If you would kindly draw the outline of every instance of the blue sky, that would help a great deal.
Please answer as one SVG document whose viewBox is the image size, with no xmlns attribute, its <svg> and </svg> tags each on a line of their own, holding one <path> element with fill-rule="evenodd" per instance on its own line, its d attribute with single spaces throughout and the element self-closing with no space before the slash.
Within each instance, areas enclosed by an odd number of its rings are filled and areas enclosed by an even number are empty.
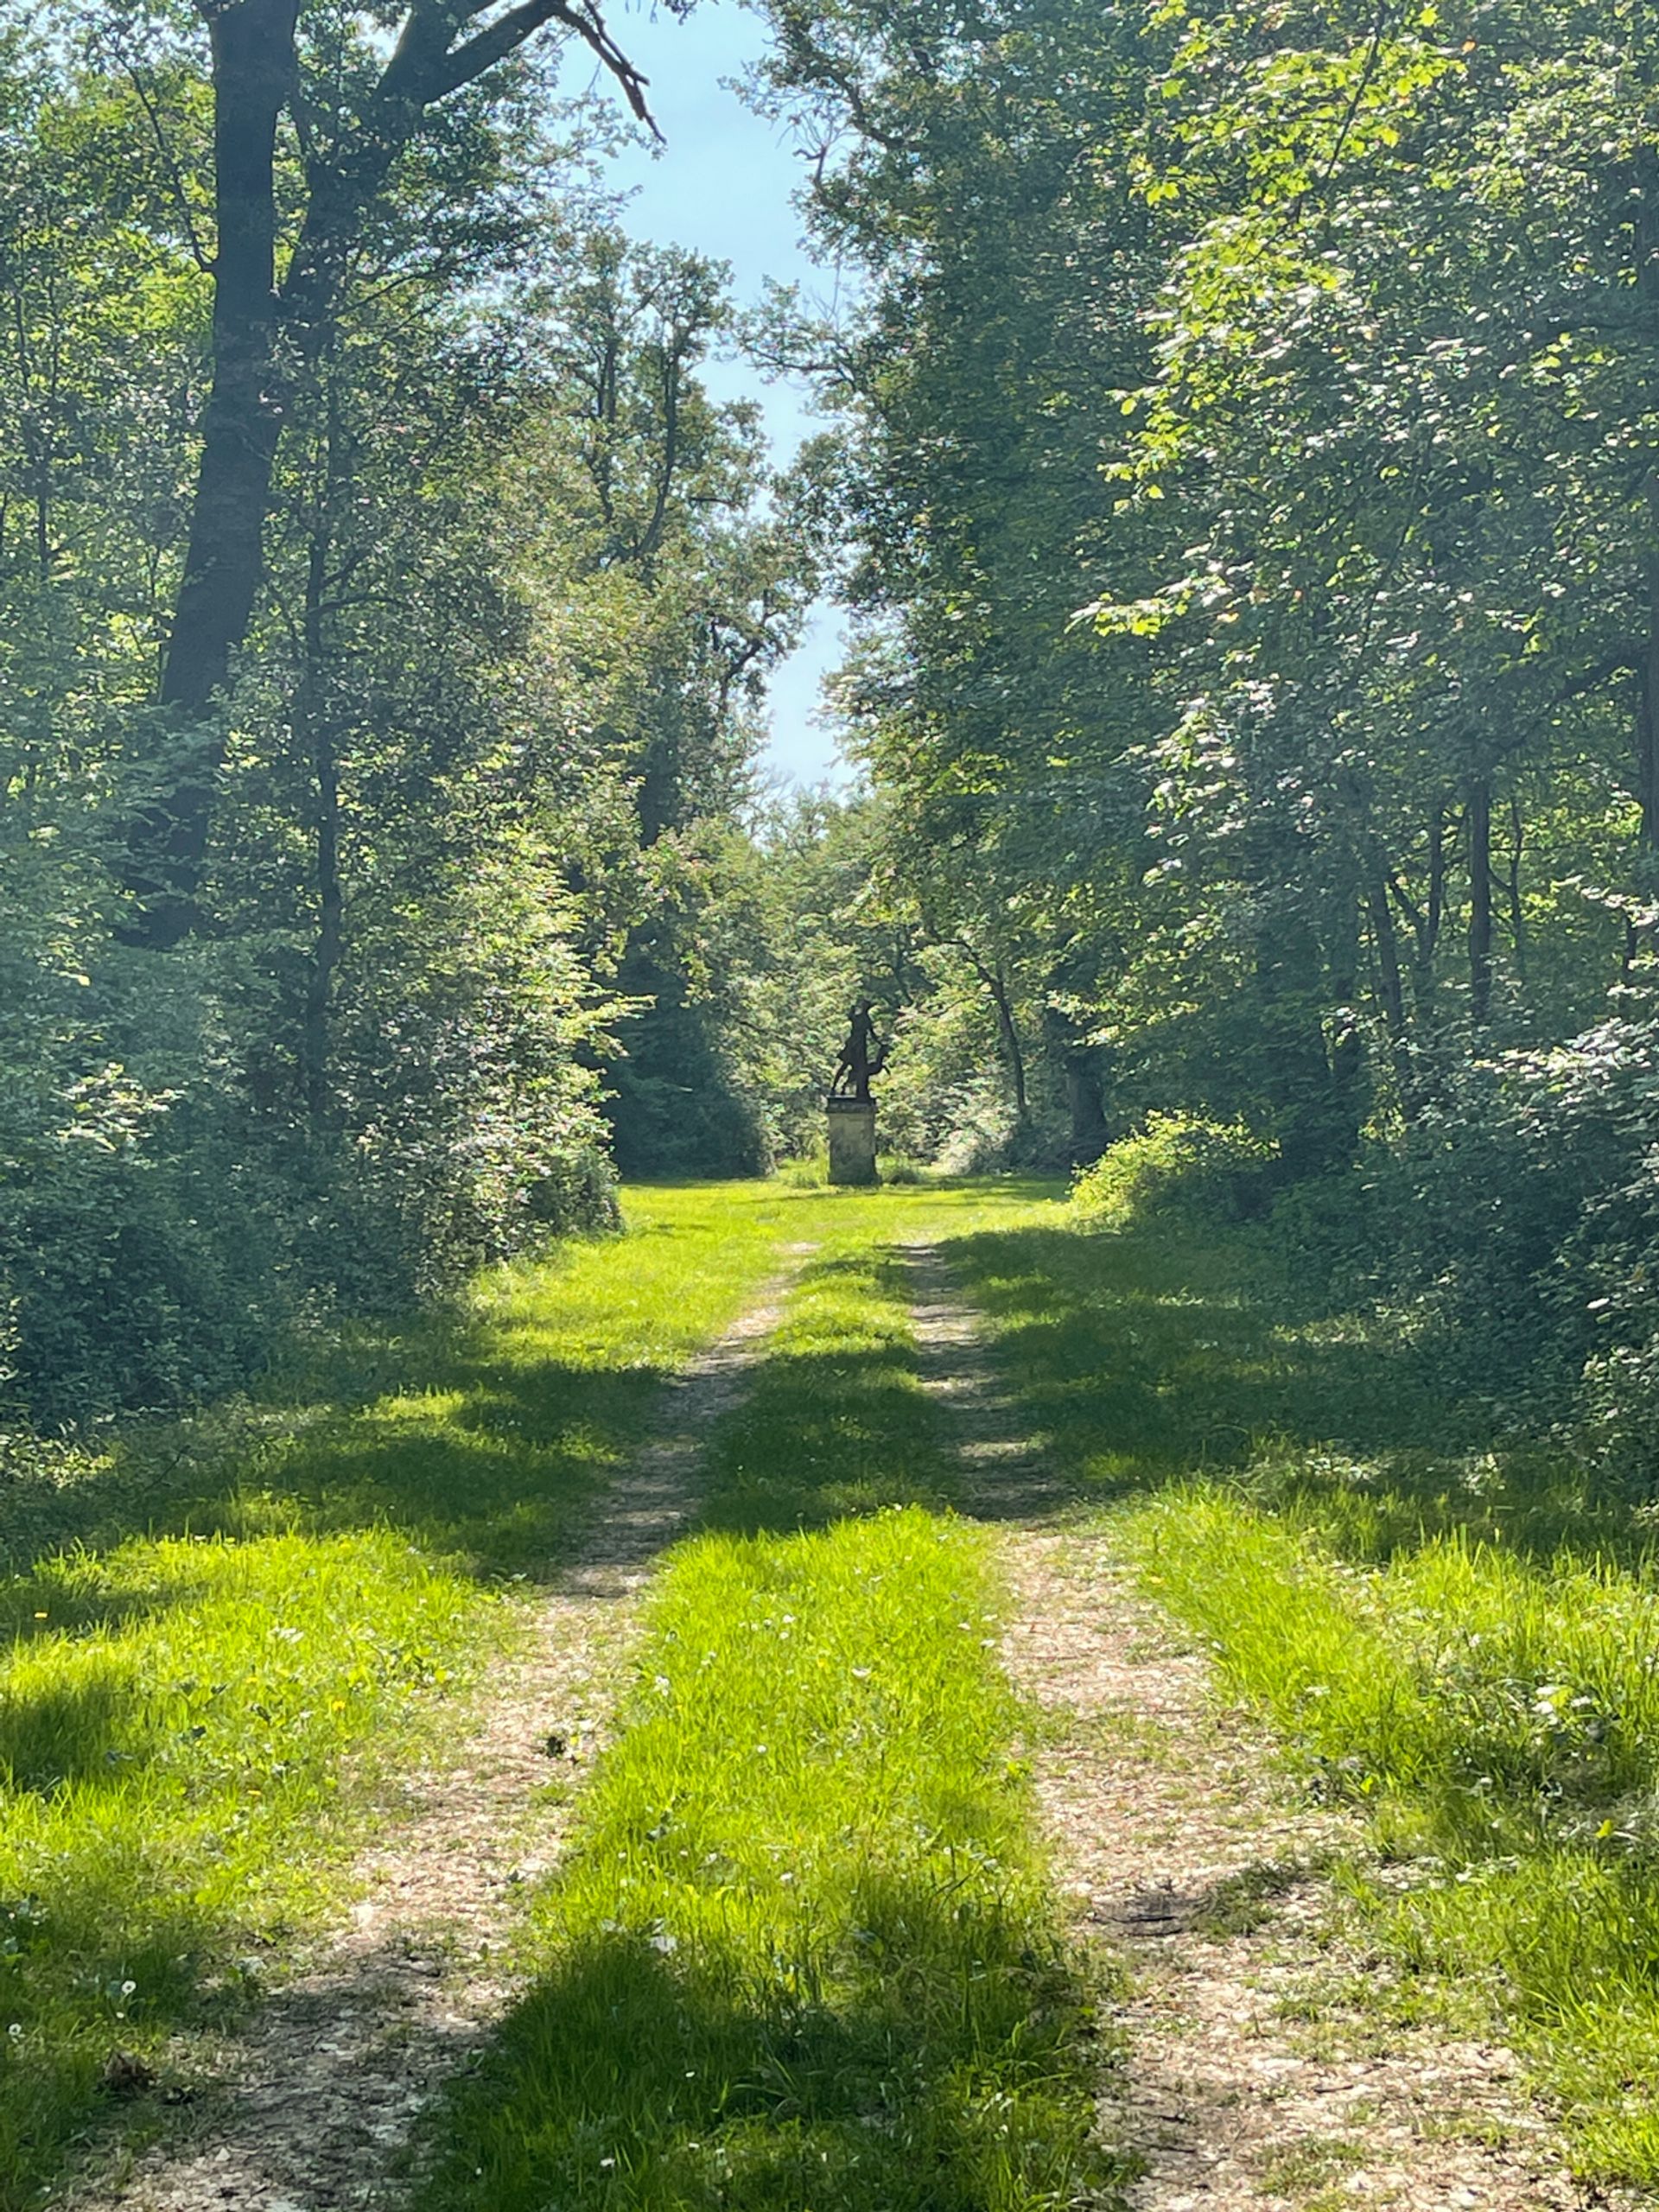
<svg viewBox="0 0 1659 2212">
<path fill-rule="evenodd" d="M 800 163 L 783 133 L 753 113 L 728 84 L 765 50 L 765 29 L 758 17 L 732 0 L 703 0 L 687 21 L 634 0 L 612 0 L 603 13 L 613 36 L 651 80 L 650 100 L 667 144 L 653 155 L 643 144 L 626 149 L 612 164 L 612 181 L 634 194 L 623 219 L 630 233 L 652 242 L 690 248 L 731 264 L 734 297 L 744 305 L 759 302 L 767 277 L 827 293 L 833 279 L 806 254 L 792 198 L 801 181 Z M 801 784 L 842 778 L 832 734 L 817 721 L 821 679 L 840 658 L 839 625 L 833 608 L 818 611 L 803 646 L 777 674 L 772 688 L 770 765 L 785 779 Z M 767 385 L 746 363 L 712 363 L 708 383 L 719 397 L 751 397 L 760 401 L 778 458 L 784 461 L 817 425 L 802 390 L 787 385 Z M 594 73 L 575 53 L 569 66 L 573 90 Z"/>
</svg>

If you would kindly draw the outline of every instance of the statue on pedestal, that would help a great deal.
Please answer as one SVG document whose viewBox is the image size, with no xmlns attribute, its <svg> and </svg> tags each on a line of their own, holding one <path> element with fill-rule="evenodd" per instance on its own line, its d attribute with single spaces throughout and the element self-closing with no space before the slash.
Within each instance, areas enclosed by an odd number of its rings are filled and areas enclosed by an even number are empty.
<svg viewBox="0 0 1659 2212">
<path fill-rule="evenodd" d="M 885 1066 L 885 1054 L 878 1048 L 869 1001 L 861 1000 L 854 1008 L 849 1038 L 841 1052 L 827 1102 L 830 1148 L 830 1180 L 837 1185 L 869 1185 L 879 1180 L 876 1162 L 876 1112 L 870 1085 Z"/>
</svg>

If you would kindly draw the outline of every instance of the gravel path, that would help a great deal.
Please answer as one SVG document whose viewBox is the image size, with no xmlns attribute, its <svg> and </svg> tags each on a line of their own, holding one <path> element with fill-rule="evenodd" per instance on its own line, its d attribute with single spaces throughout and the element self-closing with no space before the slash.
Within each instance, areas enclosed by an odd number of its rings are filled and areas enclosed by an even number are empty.
<svg viewBox="0 0 1659 2212">
<path fill-rule="evenodd" d="M 399 1784 L 385 1838 L 359 1864 L 355 1909 L 262 2008 L 246 2036 L 224 2056 L 225 2090 L 203 2099 L 178 2139 L 148 2153 L 125 2176 L 82 2183 L 64 2202 L 76 2212 L 359 2212 L 402 2201 L 408 2185 L 392 2179 L 416 2118 L 483 2041 L 515 1993 L 504 1962 L 524 1885 L 545 1872 L 560 1854 L 568 1787 L 598 1745 L 652 1563 L 682 1529 L 695 1498 L 696 1467 L 709 1430 L 739 1398 L 763 1342 L 779 1319 L 786 1277 L 667 1388 L 656 1436 L 617 1478 L 576 1560 L 535 1611 L 522 1654 L 493 1674 L 466 1745 Z"/>
<path fill-rule="evenodd" d="M 1335 1852 L 1364 1853 L 1363 1830 L 1351 1815 L 1313 1806 L 1287 1783 L 1268 1740 L 1217 1700 L 1207 1661 L 1177 1644 L 1165 1618 L 1137 1597 L 1108 1536 L 1065 1526 L 1062 1501 L 980 1348 L 975 1316 L 954 1293 L 937 1249 L 912 1249 L 924 1378 L 951 1410 L 965 1472 L 967 1510 L 1007 1527 L 1000 1542 L 1015 1604 L 1004 1653 L 1012 1676 L 1045 1715 L 1032 1749 L 1039 1799 L 1081 1940 L 1106 1946 L 1131 1980 L 1117 2016 L 1128 2042 L 1122 2064 L 1103 2085 L 1102 2132 L 1144 2163 L 1128 2199 L 1134 2212 L 1522 2212 L 1633 2203 L 1574 2183 L 1512 2052 L 1493 2041 L 1402 2021 L 1384 1968 L 1353 1947 L 1321 1866 Z"/>
</svg>

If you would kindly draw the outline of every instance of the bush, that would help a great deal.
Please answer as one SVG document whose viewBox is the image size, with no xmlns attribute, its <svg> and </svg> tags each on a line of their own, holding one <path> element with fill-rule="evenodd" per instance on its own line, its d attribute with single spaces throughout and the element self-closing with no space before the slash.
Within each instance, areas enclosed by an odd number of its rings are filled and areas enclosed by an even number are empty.
<svg viewBox="0 0 1659 2212">
<path fill-rule="evenodd" d="M 1114 1144 L 1096 1163 L 1079 1174 L 1073 1185 L 1073 1205 L 1084 1217 L 1107 1227 L 1123 1227 L 1138 1218 L 1184 1212 L 1232 1219 L 1253 1210 L 1274 1156 L 1273 1145 L 1240 1123 L 1227 1124 L 1189 1116 L 1151 1114 L 1139 1130 Z"/>
</svg>

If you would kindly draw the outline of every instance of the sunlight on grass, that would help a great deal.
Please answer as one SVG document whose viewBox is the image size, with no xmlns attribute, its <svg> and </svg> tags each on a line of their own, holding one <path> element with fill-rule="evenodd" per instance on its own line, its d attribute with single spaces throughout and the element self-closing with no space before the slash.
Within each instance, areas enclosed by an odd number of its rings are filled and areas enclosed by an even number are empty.
<svg viewBox="0 0 1659 2212">
<path fill-rule="evenodd" d="M 936 1504 L 948 1501 L 952 1486 L 933 1411 L 917 1377 L 906 1268 L 889 1253 L 867 1248 L 833 1251 L 809 1268 L 770 1344 L 745 1402 L 717 1433 L 707 1458 L 702 1521 L 707 1526 L 732 1531 L 807 1526 L 902 1502 Z"/>
<path fill-rule="evenodd" d="M 241 1414 L 129 1434 L 105 1457 L 13 1485 L 0 1512 L 7 1548 L 24 1570 L 0 1586 L 0 1628 L 11 1637 L 0 1694 L 0 2208 L 29 2205 L 98 2104 L 100 2068 L 117 2048 L 158 2056 L 169 2030 L 226 2019 L 253 1993 L 258 1958 L 337 1898 L 344 1850 L 357 1836 L 373 1777 L 407 1755 L 513 1622 L 477 1578 L 540 1577 L 557 1564 L 593 1512 L 610 1470 L 639 1440 L 662 1378 L 715 1334 L 771 1274 L 792 1215 L 761 1185 L 634 1195 L 627 1238 L 563 1247 L 542 1262 L 498 1272 L 459 1310 L 399 1332 L 359 1332 Z"/>
<path fill-rule="evenodd" d="M 792 1539 L 701 1538 L 677 1554 L 656 1599 L 625 1730 L 585 1805 L 570 1869 L 537 1910 L 538 1985 L 445 2120 L 442 2161 L 423 2201 L 431 2208 L 736 2208 L 738 2212 L 1019 2212 L 1073 2202 L 1107 2172 L 1088 2142 L 1092 2113 L 1089 2005 L 1062 1950 L 1033 1852 L 1024 1771 L 1008 1755 L 1019 1714 L 991 1653 L 998 1602 L 977 1535 L 910 1508 Z"/>
<path fill-rule="evenodd" d="M 919 1376 L 903 1270 L 884 1242 L 971 1229 L 1033 1200 L 1027 1190 L 859 1201 L 818 1217 L 823 1249 L 806 1268 L 742 1406 L 721 1426 L 708 1456 L 702 1535 L 672 1554 L 653 1601 L 625 1726 L 585 1802 L 567 1872 L 538 1903 L 526 1961 L 534 1988 L 432 2130 L 428 2212 L 528 2212 L 550 2204 L 645 2212 L 1026 2212 L 1094 2200 L 1117 2172 L 1090 2137 L 1101 2050 L 1090 2001 L 1044 1882 L 1024 1769 L 1013 1752 L 1021 1716 L 994 1655 L 1001 1599 L 979 1533 L 921 1509 L 950 1496 L 950 1464 Z"/>
<path fill-rule="evenodd" d="M 974 1235 L 951 1249 L 964 1282 L 985 1304 L 1004 1376 L 1081 1502 L 1105 1503 L 1101 1526 L 1136 1556 L 1147 1590 L 1213 1649 L 1226 1681 L 1272 1723 L 1315 1791 L 1364 1805 L 1389 1874 L 1351 1878 L 1370 1942 L 1423 1976 L 1486 1991 L 1567 2113 L 1576 2158 L 1598 2175 L 1659 2183 L 1659 1580 L 1649 1513 L 1557 1451 L 1494 1440 L 1472 1407 L 1446 1405 L 1396 1336 L 1350 1315 L 1310 1313 L 1249 1237 L 1155 1225 L 1103 1232 L 1058 1211 Z"/>
<path fill-rule="evenodd" d="M 1323 1789 L 1370 1803 L 1383 1851 L 1413 1868 L 1408 1882 L 1355 1885 L 1376 1939 L 1409 1964 L 1445 1974 L 1485 1976 L 1515 2009 L 1522 2042 L 1567 2107 L 1580 2157 L 1592 2170 L 1652 2184 L 1659 2177 L 1659 1576 L 1567 1554 L 1542 1563 L 1458 1536 L 1439 1536 L 1369 1571 L 1342 1563 L 1311 1529 L 1295 1530 L 1234 1497 L 1198 1491 L 1142 1510 L 1129 1526 L 1149 1589 L 1211 1642 L 1233 1687 L 1271 1719 Z"/>
<path fill-rule="evenodd" d="M 234 2007 L 249 1979 L 236 1958 L 270 1942 L 317 1910 L 327 1856 L 344 1832 L 337 1805 L 341 1758 L 372 1748 L 378 1766 L 412 1750 L 438 1696 L 475 1662 L 492 1627 L 474 1589 L 385 1531 L 324 1539 L 134 1541 L 100 1559 L 70 1555 L 5 1592 L 17 1640 L 0 1675 L 0 2205 L 31 2203 L 58 2148 L 95 2095 L 101 2066 L 118 2046 L 156 2057 L 170 2026 Z"/>
</svg>

